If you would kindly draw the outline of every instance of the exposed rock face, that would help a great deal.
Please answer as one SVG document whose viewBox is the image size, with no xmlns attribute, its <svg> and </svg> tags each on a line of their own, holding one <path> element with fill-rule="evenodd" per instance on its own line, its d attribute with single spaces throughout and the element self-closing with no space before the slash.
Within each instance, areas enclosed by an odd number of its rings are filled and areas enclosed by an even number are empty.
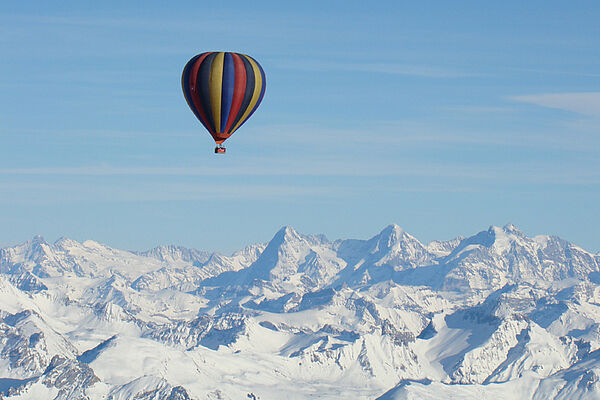
<svg viewBox="0 0 600 400">
<path fill-rule="evenodd" d="M 0 358 L 5 361 L 13 376 L 17 376 L 21 378 L 29 378 L 39 375 L 46 369 L 54 355 L 60 354 L 66 357 L 75 358 L 76 349 L 64 338 L 50 327 L 46 323 L 38 313 L 28 309 L 14 314 L 5 314 L 0 321 Z"/>
<path fill-rule="evenodd" d="M 191 400 L 186 390 L 181 386 L 171 386 L 165 379 L 150 377 L 142 377 L 115 388 L 108 395 L 108 400 L 124 400 L 128 399 L 145 400 Z"/>
<path fill-rule="evenodd" d="M 59 355 L 54 356 L 42 377 L 41 382 L 48 387 L 53 387 L 60 390 L 54 400 L 65 400 L 69 399 L 80 400 L 87 400 L 88 398 L 85 392 L 88 387 L 99 381 L 99 378 L 96 376 L 91 368 L 84 364 L 75 360 L 69 360 Z"/>
</svg>

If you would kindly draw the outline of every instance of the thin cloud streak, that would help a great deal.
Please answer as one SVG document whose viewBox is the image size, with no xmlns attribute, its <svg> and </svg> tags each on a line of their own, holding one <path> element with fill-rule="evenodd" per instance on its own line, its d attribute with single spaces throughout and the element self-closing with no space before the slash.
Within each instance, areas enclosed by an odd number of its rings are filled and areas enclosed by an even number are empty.
<svg viewBox="0 0 600 400">
<path fill-rule="evenodd" d="M 554 70 L 550 70 L 530 68 L 507 68 L 508 70 L 524 72 L 529 72 L 537 74 L 543 73 L 541 74 L 558 75 L 574 76 L 585 77 L 600 77 L 600 74 L 596 73 L 580 72 L 566 71 Z"/>
<path fill-rule="evenodd" d="M 500 113 L 510 113 L 515 112 L 515 108 L 510 107 L 488 106 L 457 105 L 451 106 L 440 107 L 442 110 L 460 113 L 471 114 L 477 114 Z"/>
<path fill-rule="evenodd" d="M 58 204 L 84 202 L 119 203 L 140 202 L 187 201 L 212 201 L 219 200 L 230 201 L 251 200 L 284 201 L 307 199 L 336 200 L 343 198 L 355 198 L 385 193 L 386 196 L 403 193 L 461 193 L 503 192 L 516 185 L 525 185 L 526 190 L 533 190 L 540 185 L 553 186 L 545 189 L 554 191 L 558 187 L 571 186 L 588 187 L 592 184 L 600 184 L 600 175 L 591 173 L 577 177 L 566 172 L 548 171 L 544 168 L 532 166 L 528 168 L 514 169 L 508 173 L 500 168 L 474 171 L 464 168 L 445 175 L 442 170 L 436 180 L 423 180 L 415 173 L 416 179 L 404 179 L 384 182 L 380 180 L 373 181 L 368 177 L 361 177 L 369 180 L 360 186 L 346 183 L 297 185 L 265 184 L 240 184 L 236 182 L 215 182 L 214 177 L 202 182 L 196 181 L 189 183 L 159 180 L 142 182 L 134 181 L 127 183 L 98 183 L 93 181 L 72 183 L 56 182 L 3 182 L 0 186 L 0 204 L 33 204 L 46 205 L 52 203 Z M 393 179 L 399 178 L 387 176 Z"/>
<path fill-rule="evenodd" d="M 87 184 L 41 183 L 18 183 L 3 184 L 0 190 L 0 203 L 19 203 L 40 204 L 72 202 L 106 202 L 191 201 L 214 200 L 267 199 L 271 200 L 310 197 L 338 197 L 357 189 L 349 187 L 272 185 L 232 185 L 209 183 L 203 185 L 165 182 L 161 182 L 161 190 L 157 190 L 155 185 L 151 183 L 126 185 L 112 184 L 97 185 L 91 183 Z"/>
<path fill-rule="evenodd" d="M 573 93 L 552 93 L 528 95 L 511 96 L 509 99 L 517 102 L 521 102 L 533 104 L 544 107 L 564 110 L 580 114 L 591 116 L 600 116 L 600 92 L 577 92 Z"/>
<path fill-rule="evenodd" d="M 209 20 L 205 20 L 202 24 L 195 24 L 190 22 L 194 20 L 190 18 L 186 19 L 188 23 L 184 23 L 180 18 L 176 21 L 165 19 L 158 19 L 140 18 L 139 16 L 109 17 L 91 17 L 79 15 L 36 15 L 14 14 L 0 14 L 0 20 L 6 23 L 17 22 L 24 24 L 31 23 L 53 25 L 61 27 L 66 26 L 107 28 L 114 28 L 130 30 L 137 30 L 142 29 L 162 32 L 166 29 L 174 32 L 189 31 L 204 31 L 219 30 L 226 31 L 230 28 L 227 23 L 231 18 L 231 16 L 215 16 Z M 250 20 L 247 26 L 259 26 L 258 22 Z"/>
<path fill-rule="evenodd" d="M 216 176 L 229 179 L 240 177 L 280 177 L 285 176 L 367 178 L 377 177 L 386 178 L 412 177 L 417 178 L 426 177 L 430 178 L 488 180 L 493 179 L 498 182 L 510 183 L 557 184 L 600 184 L 600 172 L 593 168 L 579 169 L 575 174 L 572 168 L 566 170 L 564 165 L 557 165 L 552 162 L 534 162 L 517 164 L 513 163 L 493 165 L 476 165 L 438 164 L 423 162 L 417 165 L 413 162 L 402 163 L 391 161 L 384 161 L 374 164 L 369 161 L 354 160 L 350 162 L 336 158 L 327 160 L 311 162 L 307 164 L 289 164 L 283 168 L 283 162 L 275 162 L 272 167 L 247 167 L 252 163 L 215 168 L 197 166 L 181 167 L 129 167 L 95 166 L 32 168 L 8 168 L 0 169 L 0 176 L 37 176 L 41 177 L 48 176 L 98 177 L 109 176 L 136 177 L 144 176 L 151 177 L 207 177 L 212 179 Z"/>
<path fill-rule="evenodd" d="M 439 128 L 428 124 L 402 121 L 383 121 L 372 123 L 367 127 L 354 126 L 349 129 L 321 127 L 317 125 L 301 124 L 255 126 L 248 129 L 247 134 L 235 138 L 240 141 L 251 140 L 252 144 L 265 144 L 280 143 L 283 135 L 287 144 L 303 144 L 312 146 L 319 142 L 333 142 L 339 147 L 358 145 L 371 146 L 373 142 L 373 137 L 378 137 L 377 141 L 388 146 L 400 146 L 405 147 L 409 144 L 424 143 L 438 143 L 484 145 L 495 145 L 536 149 L 545 148 L 588 152 L 597 151 L 600 146 L 599 141 L 591 142 L 598 128 L 598 121 L 586 120 L 561 124 L 562 128 L 568 132 L 537 132 L 515 130 L 490 134 L 486 132 L 473 131 L 457 132 L 456 128 Z M 17 133 L 24 135 L 68 138 L 72 137 L 117 138 L 193 138 L 206 136 L 204 129 L 199 128 L 195 130 L 155 131 L 139 131 L 88 129 L 72 130 L 22 129 L 0 132 L 0 137 L 9 137 Z M 458 107 L 458 111 L 479 113 L 512 111 L 499 108 L 465 109 Z M 577 140 L 565 141 L 566 133 Z"/>
<path fill-rule="evenodd" d="M 272 60 L 272 66 L 282 69 L 306 71 L 334 71 L 357 72 L 382 73 L 385 74 L 414 76 L 426 78 L 464 78 L 469 77 L 484 76 L 484 74 L 460 71 L 454 69 L 434 66 L 422 65 L 410 65 L 398 63 L 365 63 L 313 60 L 305 60 L 293 62 L 282 60 Z"/>
<path fill-rule="evenodd" d="M 312 145 L 318 142 L 329 142 L 336 143 L 338 147 L 346 147 L 356 145 L 372 146 L 374 136 L 378 143 L 383 143 L 387 146 L 401 146 L 405 149 L 407 145 L 434 143 L 476 145 L 494 145 L 528 149 L 533 148 L 538 150 L 542 148 L 568 150 L 586 152 L 596 152 L 600 146 L 600 142 L 592 140 L 596 137 L 588 135 L 584 132 L 574 131 L 568 127 L 570 137 L 578 136 L 578 141 L 565 141 L 566 133 L 561 131 L 540 133 L 519 130 L 489 133 L 482 131 L 468 131 L 460 132 L 451 127 L 441 128 L 426 124 L 389 121 L 372 124 L 367 128 L 362 129 L 354 127 L 348 129 L 332 128 L 323 128 L 312 125 L 282 125 L 261 127 L 252 137 L 254 142 L 275 143 L 284 135 L 287 143 L 291 142 L 301 144 Z"/>
<path fill-rule="evenodd" d="M 124 130 L 87 129 L 11 129 L 10 131 L 6 130 L 4 131 L 0 130 L 0 138 L 4 136 L 12 136 L 18 133 L 19 135 L 44 136 L 53 138 L 60 137 L 76 137 L 81 138 L 81 136 L 99 138 L 137 138 L 160 137 L 197 137 L 205 132 L 201 129 L 186 131 L 181 130 L 177 131 L 146 131 Z"/>
<path fill-rule="evenodd" d="M 404 147 L 408 144 L 423 143 L 473 144 L 478 145 L 496 145 L 538 149 L 543 148 L 582 151 L 597 151 L 600 143 L 590 143 L 591 135 L 584 135 L 597 132 L 598 122 L 586 120 L 563 124 L 563 129 L 568 130 L 569 138 L 577 137 L 578 140 L 565 141 L 565 132 L 546 132 L 541 133 L 517 131 L 496 132 L 492 134 L 477 131 L 465 132 L 457 132 L 456 128 L 439 128 L 428 124 L 402 121 L 382 121 L 370 124 L 366 127 L 354 126 L 349 129 L 321 127 L 317 125 L 305 124 L 271 125 L 250 127 L 247 134 L 235 138 L 240 141 L 251 140 L 252 144 L 263 143 L 267 144 L 278 143 L 285 137 L 285 143 L 304 144 L 312 146 L 318 142 L 331 142 L 344 147 L 355 145 L 372 145 L 374 136 L 379 142 L 391 146 L 399 145 Z M 129 138 L 146 138 L 150 137 L 175 138 L 193 138 L 205 135 L 205 131 L 199 128 L 195 130 L 157 131 L 139 131 L 88 129 L 74 130 L 22 129 L 0 132 L 0 139 L 4 136 L 9 137 L 17 133 L 21 135 L 56 137 Z M 456 110 L 477 113 L 510 111 L 499 108 L 465 109 L 459 106 Z"/>
</svg>

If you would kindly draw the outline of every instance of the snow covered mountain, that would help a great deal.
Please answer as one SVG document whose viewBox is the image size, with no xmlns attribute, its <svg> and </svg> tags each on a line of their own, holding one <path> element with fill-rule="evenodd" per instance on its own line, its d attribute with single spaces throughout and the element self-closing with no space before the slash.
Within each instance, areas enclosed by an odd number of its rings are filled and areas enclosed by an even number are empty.
<svg viewBox="0 0 600 400">
<path fill-rule="evenodd" d="M 322 235 L 304 235 L 284 226 L 269 243 L 250 246 L 229 256 L 175 246 L 163 246 L 143 252 L 120 251 L 90 240 L 81 243 L 64 238 L 50 244 L 38 236 L 21 245 L 0 250 L 0 399 L 264 399 L 361 399 L 519 398 L 528 399 L 600 399 L 600 256 L 554 236 L 527 237 L 514 226 L 493 227 L 472 236 L 423 244 L 395 224 L 369 239 L 329 240 Z"/>
</svg>

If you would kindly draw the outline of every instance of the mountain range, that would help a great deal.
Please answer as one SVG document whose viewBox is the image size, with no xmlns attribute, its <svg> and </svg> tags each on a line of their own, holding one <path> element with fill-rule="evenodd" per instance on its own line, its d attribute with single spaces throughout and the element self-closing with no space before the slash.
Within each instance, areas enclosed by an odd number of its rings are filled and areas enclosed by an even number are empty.
<svg viewBox="0 0 600 400">
<path fill-rule="evenodd" d="M 52 244 L 37 236 L 22 245 L 0 249 L 0 399 L 265 399 L 438 399 L 442 398 L 487 399 L 600 399 L 600 256 L 556 236 L 527 237 L 516 226 L 492 227 L 470 236 L 424 244 L 393 223 L 371 238 L 330 240 L 323 235 L 305 235 L 286 225 L 267 243 L 253 245 L 228 255 L 169 245 L 141 252 L 118 250 L 91 240 L 80 242 L 63 237 Z"/>
</svg>

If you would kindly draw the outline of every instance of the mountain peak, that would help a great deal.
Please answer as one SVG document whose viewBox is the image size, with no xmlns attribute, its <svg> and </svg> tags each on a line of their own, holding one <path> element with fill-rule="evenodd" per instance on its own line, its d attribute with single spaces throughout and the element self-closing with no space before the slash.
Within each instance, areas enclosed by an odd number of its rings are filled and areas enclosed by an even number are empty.
<svg viewBox="0 0 600 400">
<path fill-rule="evenodd" d="M 300 235 L 292 226 L 286 225 L 281 228 L 275 235 L 272 240 L 279 244 L 300 239 Z"/>
<path fill-rule="evenodd" d="M 47 252 L 51 251 L 52 246 L 47 243 L 44 238 L 40 235 L 36 235 L 29 241 L 25 245 L 26 253 L 28 257 L 36 258 L 43 257 Z"/>
<path fill-rule="evenodd" d="M 39 235 L 35 235 L 30 241 L 32 245 L 41 244 L 47 244 L 43 236 Z"/>
<path fill-rule="evenodd" d="M 381 233 L 399 238 L 405 234 L 405 230 L 397 224 L 396 223 L 392 223 L 383 229 Z"/>
<path fill-rule="evenodd" d="M 379 244 L 389 248 L 395 244 L 402 242 L 416 240 L 397 224 L 390 224 L 381 231 L 376 237 Z"/>
<path fill-rule="evenodd" d="M 482 234 L 487 237 L 486 244 L 483 244 L 487 247 L 493 247 L 500 252 L 508 250 L 513 242 L 520 242 L 526 237 L 515 225 L 508 223 L 502 228 L 494 225 L 490 226 L 487 232 L 482 232 L 475 236 L 481 236 Z"/>
<path fill-rule="evenodd" d="M 518 227 L 511 223 L 507 223 L 503 228 L 504 231 L 508 233 L 522 233 L 519 229 Z"/>
<path fill-rule="evenodd" d="M 63 236 L 54 242 L 54 246 L 61 248 L 68 247 L 72 247 L 80 245 L 80 243 L 72 239 Z"/>
<path fill-rule="evenodd" d="M 523 236 L 524 235 L 520 229 L 512 223 L 508 223 L 502 227 L 492 225 L 488 228 L 488 232 L 495 235 L 496 236 L 502 236 L 506 234 L 511 235 Z"/>
<path fill-rule="evenodd" d="M 279 232 L 281 232 L 287 235 L 296 235 L 298 234 L 296 230 L 291 226 L 290 225 L 286 225 L 281 228 Z"/>
</svg>

